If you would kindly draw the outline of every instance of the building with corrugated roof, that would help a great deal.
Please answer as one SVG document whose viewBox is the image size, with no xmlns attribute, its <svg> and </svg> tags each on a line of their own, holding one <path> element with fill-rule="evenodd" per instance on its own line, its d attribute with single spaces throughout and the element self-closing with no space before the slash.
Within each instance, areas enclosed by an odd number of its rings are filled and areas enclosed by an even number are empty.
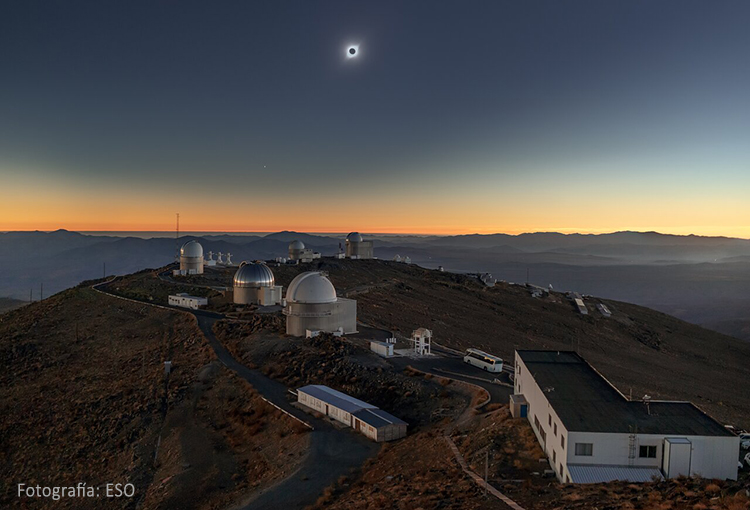
<svg viewBox="0 0 750 510">
<path fill-rule="evenodd" d="M 298 402 L 308 408 L 316 411 L 352 428 L 366 436 L 378 442 L 395 440 L 406 436 L 407 423 L 372 405 L 326 386 L 322 385 L 308 385 L 297 389 Z"/>
<path fill-rule="evenodd" d="M 655 401 L 646 396 L 640 400 L 629 400 L 575 352 L 522 350 L 515 353 L 514 396 L 510 399 L 514 416 L 526 416 L 559 481 L 566 483 L 595 483 L 619 480 L 638 482 L 683 476 L 737 480 L 737 453 L 739 449 L 739 438 L 690 402 Z"/>
</svg>

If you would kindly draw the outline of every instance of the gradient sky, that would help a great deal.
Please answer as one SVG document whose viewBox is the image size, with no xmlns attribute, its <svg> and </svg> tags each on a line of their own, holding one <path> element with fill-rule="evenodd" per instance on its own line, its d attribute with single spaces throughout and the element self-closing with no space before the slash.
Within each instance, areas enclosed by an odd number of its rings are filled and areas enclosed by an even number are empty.
<svg viewBox="0 0 750 510">
<path fill-rule="evenodd" d="M 3 1 L 0 15 L 0 230 L 170 230 L 179 211 L 184 231 L 268 231 L 279 230 L 447 233 L 479 232 L 659 230 L 665 233 L 750 236 L 750 1 L 549 1 L 404 1 L 100 2 Z M 345 59 L 348 44 L 359 44 L 359 58 Z"/>
</svg>

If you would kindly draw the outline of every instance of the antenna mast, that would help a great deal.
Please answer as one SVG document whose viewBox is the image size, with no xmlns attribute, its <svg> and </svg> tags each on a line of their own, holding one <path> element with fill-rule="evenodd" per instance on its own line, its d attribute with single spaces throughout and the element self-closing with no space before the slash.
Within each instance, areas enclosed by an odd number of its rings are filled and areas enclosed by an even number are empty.
<svg viewBox="0 0 750 510">
<path fill-rule="evenodd" d="M 180 214 L 176 212 L 176 236 L 175 241 L 176 239 L 175 246 L 175 262 L 179 262 L 179 220 Z"/>
</svg>

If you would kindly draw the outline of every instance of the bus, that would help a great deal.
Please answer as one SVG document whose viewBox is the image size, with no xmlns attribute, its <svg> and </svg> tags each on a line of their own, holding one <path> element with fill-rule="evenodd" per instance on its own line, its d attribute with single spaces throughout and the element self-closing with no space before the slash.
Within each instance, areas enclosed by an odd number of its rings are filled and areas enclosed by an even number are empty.
<svg viewBox="0 0 750 510">
<path fill-rule="evenodd" d="M 501 372 L 503 367 L 503 360 L 500 358 L 477 349 L 468 348 L 463 359 L 465 363 L 470 364 L 489 372 Z"/>
</svg>

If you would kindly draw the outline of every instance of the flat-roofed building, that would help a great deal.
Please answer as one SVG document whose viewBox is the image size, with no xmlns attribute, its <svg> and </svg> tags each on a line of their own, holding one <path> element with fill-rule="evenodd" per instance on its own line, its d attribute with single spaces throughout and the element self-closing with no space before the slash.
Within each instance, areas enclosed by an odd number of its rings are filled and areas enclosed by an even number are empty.
<svg viewBox="0 0 750 510">
<path fill-rule="evenodd" d="M 686 476 L 736 480 L 737 476 L 737 457 L 739 438 L 690 402 L 680 402 L 645 400 L 629 400 L 575 352 L 522 350 L 515 353 L 515 393 L 511 403 L 526 406 L 525 413 L 559 481 L 566 483 L 594 483 L 618 480 L 645 482 L 656 478 Z"/>
<path fill-rule="evenodd" d="M 372 405 L 326 386 L 322 385 L 308 385 L 297 389 L 298 402 L 307 407 L 328 416 L 341 423 L 353 428 L 357 431 L 378 442 L 389 441 L 405 437 L 407 427 L 407 423 Z"/>
<path fill-rule="evenodd" d="M 193 296 L 186 293 L 180 293 L 168 296 L 168 304 L 172 306 L 177 306 L 192 309 L 197 309 L 208 304 L 208 299 L 205 297 Z"/>
</svg>

